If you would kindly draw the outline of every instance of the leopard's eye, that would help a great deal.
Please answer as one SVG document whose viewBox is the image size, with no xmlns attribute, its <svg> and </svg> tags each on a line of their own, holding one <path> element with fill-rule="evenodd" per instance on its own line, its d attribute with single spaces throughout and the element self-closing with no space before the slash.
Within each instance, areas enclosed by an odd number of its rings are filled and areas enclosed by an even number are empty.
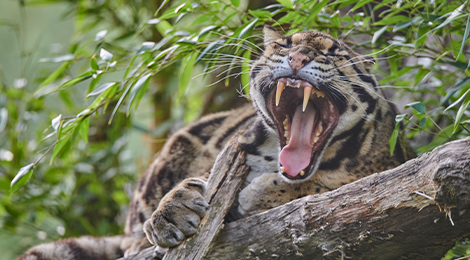
<svg viewBox="0 0 470 260">
<path fill-rule="evenodd" d="M 285 45 L 275 42 L 276 45 L 281 47 L 284 48 L 288 48 L 287 45 Z"/>
</svg>

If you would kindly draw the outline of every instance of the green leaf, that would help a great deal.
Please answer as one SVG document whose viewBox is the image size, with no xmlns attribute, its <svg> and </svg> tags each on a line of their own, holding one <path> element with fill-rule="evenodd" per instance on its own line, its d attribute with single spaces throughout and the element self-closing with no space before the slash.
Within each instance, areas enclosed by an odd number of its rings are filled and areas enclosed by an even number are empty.
<svg viewBox="0 0 470 260">
<path fill-rule="evenodd" d="M 157 10 L 154 14 L 154 16 L 158 16 L 157 15 L 162 8 L 167 4 L 169 0 L 164 0 Z"/>
<path fill-rule="evenodd" d="M 95 37 L 95 41 L 99 41 L 103 39 L 106 35 L 107 34 L 107 30 L 101 30 L 103 31 L 98 31 L 100 32 L 96 33 Z"/>
<path fill-rule="evenodd" d="M 90 78 L 91 78 L 94 72 L 92 71 L 88 71 L 75 78 L 70 80 L 64 83 L 54 90 L 54 91 L 61 90 L 65 89 L 77 84 Z"/>
<path fill-rule="evenodd" d="M 10 186 L 11 188 L 11 193 L 13 193 L 23 186 L 24 186 L 31 176 L 33 172 L 34 163 L 29 164 L 21 168 L 17 174 L 11 182 Z"/>
<path fill-rule="evenodd" d="M 198 57 L 197 56 L 196 62 L 200 61 L 202 58 L 208 54 L 212 54 L 211 51 L 216 48 L 222 45 L 222 44 L 226 41 L 221 39 L 211 43 L 204 49 Z"/>
<path fill-rule="evenodd" d="M 238 37 L 238 39 L 242 39 L 250 33 L 251 33 L 251 32 L 255 26 L 258 20 L 258 18 L 255 19 L 246 26 L 240 33 Z"/>
<path fill-rule="evenodd" d="M 138 56 L 136 54 L 131 61 L 125 73 L 124 72 L 124 77 L 122 78 L 126 79 L 129 74 L 129 73 L 131 70 L 134 63 Z"/>
<path fill-rule="evenodd" d="M 94 89 L 96 85 L 100 80 L 102 76 L 102 73 L 97 73 L 92 75 L 93 79 L 91 81 L 89 86 L 87 90 L 87 93 L 89 93 L 94 90 Z"/>
<path fill-rule="evenodd" d="M 61 113 L 60 115 L 53 119 L 51 123 L 51 125 L 55 132 L 57 132 L 62 120 L 61 115 L 62 117 Z"/>
<path fill-rule="evenodd" d="M 417 111 L 421 114 L 426 113 L 426 106 L 420 102 L 415 102 L 408 104 L 404 107 L 406 108 L 411 107 Z"/>
<path fill-rule="evenodd" d="M 74 59 L 76 57 L 72 54 L 66 54 L 61 56 L 50 58 L 43 58 L 39 59 L 39 62 L 57 62 L 70 61 Z"/>
<path fill-rule="evenodd" d="M 134 85 L 131 91 L 130 97 L 129 99 L 128 116 L 130 111 L 137 94 L 140 93 L 137 98 L 135 104 L 135 109 L 137 109 L 138 103 L 139 103 L 149 84 L 150 80 L 150 77 L 153 75 L 150 73 L 148 73 L 138 79 L 138 80 Z"/>
<path fill-rule="evenodd" d="M 118 83 L 116 82 L 108 82 L 110 83 L 105 83 L 103 84 L 92 92 L 90 93 L 86 96 L 87 98 L 93 96 L 100 94 L 106 90 L 107 89 L 116 84 Z"/>
<path fill-rule="evenodd" d="M 247 50 L 243 55 L 243 59 L 241 71 L 241 81 L 243 90 L 247 97 L 249 96 L 249 89 L 250 77 L 251 55 L 251 51 Z"/>
<path fill-rule="evenodd" d="M 63 64 L 56 70 L 44 80 L 38 89 L 34 94 L 36 96 L 43 87 L 49 84 L 57 79 L 62 73 L 64 71 L 68 68 L 71 63 L 71 61 L 68 61 Z"/>
<path fill-rule="evenodd" d="M 290 9 L 293 9 L 293 4 L 291 0 L 275 0 L 284 6 Z"/>
<path fill-rule="evenodd" d="M 373 25 L 375 26 L 380 25 L 384 25 L 395 24 L 402 21 L 409 20 L 408 16 L 398 15 L 393 17 L 385 19 L 384 19 L 380 21 L 374 23 Z"/>
<path fill-rule="evenodd" d="M 434 138 L 428 146 L 427 146 L 425 151 L 430 151 L 434 149 L 434 148 L 443 144 L 451 138 L 453 127 L 452 125 L 448 125 L 444 130 L 440 131 L 438 135 Z"/>
<path fill-rule="evenodd" d="M 132 84 L 128 84 L 128 85 L 124 92 L 119 99 L 118 102 L 115 107 L 108 122 L 108 124 L 112 124 L 111 123 L 113 119 L 115 114 L 120 107 L 123 101 L 126 97 L 129 91 L 132 86 Z M 122 82 L 121 84 L 123 84 Z"/>
<path fill-rule="evenodd" d="M 58 141 L 55 146 L 54 149 L 50 162 L 51 165 L 53 161 L 62 150 L 65 150 L 63 149 L 67 147 L 66 146 L 72 135 L 71 133 L 69 134 L 68 134 Z"/>
<path fill-rule="evenodd" d="M 434 30 L 431 31 L 435 31 L 443 27 L 454 20 L 455 20 L 458 18 L 464 17 L 460 15 L 462 13 L 463 9 L 467 3 L 467 0 L 465 3 L 460 6 L 450 13 L 450 14 L 445 21 L 438 26 L 432 29 Z M 466 14 L 463 16 L 467 15 L 469 14 Z"/>
<path fill-rule="evenodd" d="M 368 3 L 372 2 L 374 0 L 362 0 L 358 2 L 358 3 L 347 13 L 352 12 Z"/>
<path fill-rule="evenodd" d="M 87 143 L 88 143 L 88 139 L 89 125 L 89 118 L 85 118 L 81 123 L 79 129 L 79 133 L 82 139 Z"/>
<path fill-rule="evenodd" d="M 458 100 L 457 100 L 446 108 L 444 111 L 445 112 L 451 108 L 455 107 L 458 104 L 463 100 L 464 100 L 469 93 L 470 93 L 470 89 L 469 89 L 461 96 L 460 96 Z"/>
<path fill-rule="evenodd" d="M 399 125 L 395 126 L 394 131 L 393 131 L 391 136 L 389 140 L 390 151 L 390 155 L 393 155 L 394 150 L 396 146 L 397 139 L 399 134 Z"/>
<path fill-rule="evenodd" d="M 389 138 L 390 154 L 392 155 L 394 151 L 399 133 L 400 123 L 406 118 L 406 114 L 400 114 L 402 115 L 397 115 L 395 119 L 396 123 L 394 130 L 392 133 L 391 137 Z"/>
<path fill-rule="evenodd" d="M 374 44 L 375 44 L 375 43 L 380 36 L 385 32 L 388 26 L 385 26 L 383 27 L 379 30 L 374 33 L 371 43 Z"/>
<path fill-rule="evenodd" d="M 326 6 L 326 4 L 330 1 L 326 0 L 322 0 L 317 4 L 316 4 L 310 12 L 309 15 L 305 19 L 304 24 L 308 26 L 310 26 L 311 22 L 317 17 L 317 15 L 321 10 L 322 8 Z"/>
<path fill-rule="evenodd" d="M 411 21 L 403 21 L 405 22 L 400 22 L 395 25 L 392 31 L 395 32 L 408 27 L 412 24 Z"/>
<path fill-rule="evenodd" d="M 188 86 L 196 59 L 199 53 L 195 52 L 191 54 L 189 54 L 183 59 L 179 75 L 178 101 L 179 101 L 184 94 L 185 93 Z"/>
<path fill-rule="evenodd" d="M 468 17 L 467 20 L 465 32 L 463 37 L 461 46 L 458 56 L 457 54 L 456 60 L 458 60 L 458 59 L 462 53 L 463 49 L 464 49 L 465 43 L 467 40 L 470 28 L 470 17 Z"/>
<path fill-rule="evenodd" d="M 462 117 L 464 113 L 467 109 L 470 103 L 470 96 L 467 96 L 466 100 L 463 102 L 458 111 L 456 117 L 454 125 L 454 129 L 453 132 L 454 134 L 457 130 L 460 123 Z"/>
<path fill-rule="evenodd" d="M 110 52 L 102 48 L 100 51 L 100 55 L 101 59 L 105 60 L 106 61 L 111 61 L 113 57 L 113 54 Z"/>
<path fill-rule="evenodd" d="M 240 4 L 240 0 L 231 0 L 229 1 L 233 4 L 232 5 L 238 8 Z"/>
<path fill-rule="evenodd" d="M 98 67 L 97 61 L 95 56 L 93 56 L 90 60 L 90 67 L 94 70 L 99 70 L 99 65 Z"/>
</svg>

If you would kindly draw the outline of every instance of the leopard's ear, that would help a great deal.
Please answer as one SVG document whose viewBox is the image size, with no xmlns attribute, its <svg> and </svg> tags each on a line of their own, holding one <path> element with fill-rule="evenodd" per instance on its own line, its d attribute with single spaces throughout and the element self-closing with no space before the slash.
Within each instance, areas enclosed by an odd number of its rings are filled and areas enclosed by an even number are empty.
<svg viewBox="0 0 470 260">
<path fill-rule="evenodd" d="M 275 41 L 283 37 L 284 36 L 280 33 L 274 28 L 270 26 L 266 25 L 265 25 L 263 30 L 264 36 L 264 46 L 267 46 L 274 41 Z"/>
</svg>

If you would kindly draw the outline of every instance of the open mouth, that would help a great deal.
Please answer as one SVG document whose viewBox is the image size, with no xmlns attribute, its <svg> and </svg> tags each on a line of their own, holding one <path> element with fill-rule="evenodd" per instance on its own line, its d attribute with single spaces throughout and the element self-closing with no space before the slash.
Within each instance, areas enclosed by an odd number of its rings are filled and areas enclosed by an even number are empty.
<svg viewBox="0 0 470 260">
<path fill-rule="evenodd" d="M 339 114 L 337 106 L 331 100 L 331 96 L 327 93 L 320 91 L 319 86 L 314 86 L 307 81 L 288 77 L 278 78 L 277 88 L 275 92 L 274 89 L 269 95 L 267 103 L 268 109 L 272 112 L 275 124 L 279 133 L 281 146 L 282 150 L 279 157 L 280 163 L 280 170 L 285 177 L 292 180 L 300 180 L 309 178 L 316 170 L 324 150 L 333 130 L 336 126 L 338 122 Z"/>
</svg>

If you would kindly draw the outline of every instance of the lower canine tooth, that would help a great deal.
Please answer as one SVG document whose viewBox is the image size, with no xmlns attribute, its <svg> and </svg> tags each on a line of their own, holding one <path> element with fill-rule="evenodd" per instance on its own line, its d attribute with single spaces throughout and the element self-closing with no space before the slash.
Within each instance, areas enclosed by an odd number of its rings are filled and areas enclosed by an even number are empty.
<svg viewBox="0 0 470 260">
<path fill-rule="evenodd" d="M 304 176 L 305 174 L 306 173 L 302 170 L 300 173 L 301 176 Z"/>
<path fill-rule="evenodd" d="M 283 172 L 285 172 L 285 168 L 284 167 L 280 167 L 280 170 Z"/>
</svg>

